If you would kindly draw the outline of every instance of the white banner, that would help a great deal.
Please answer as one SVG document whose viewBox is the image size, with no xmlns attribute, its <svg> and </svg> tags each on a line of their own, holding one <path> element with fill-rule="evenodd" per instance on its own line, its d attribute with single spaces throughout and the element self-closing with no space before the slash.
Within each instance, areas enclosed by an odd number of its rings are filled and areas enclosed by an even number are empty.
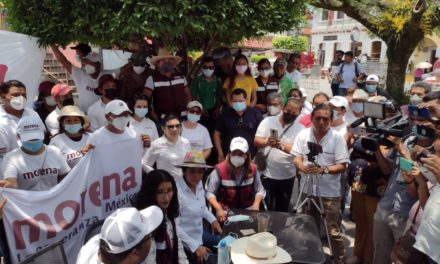
<svg viewBox="0 0 440 264">
<path fill-rule="evenodd" d="M 1 30 L 0 31 L 0 84 L 6 81 L 15 79 L 24 83 L 27 89 L 27 106 L 31 108 L 35 97 L 37 97 L 39 81 L 41 76 L 45 54 L 45 50 L 39 47 L 37 42 L 37 38 L 17 33 Z"/>
<path fill-rule="evenodd" d="M 131 197 L 140 189 L 141 181 L 141 158 L 142 148 L 139 138 L 119 143 L 97 147 L 87 154 L 66 177 L 60 184 L 47 191 L 27 191 L 12 189 L 0 188 L 0 194 L 8 199 L 4 211 L 3 219 L 13 263 L 18 263 L 47 245 L 63 240 L 69 263 L 75 263 L 80 248 L 83 234 L 87 227 L 98 220 L 106 217 L 118 208 L 129 206 Z"/>
</svg>

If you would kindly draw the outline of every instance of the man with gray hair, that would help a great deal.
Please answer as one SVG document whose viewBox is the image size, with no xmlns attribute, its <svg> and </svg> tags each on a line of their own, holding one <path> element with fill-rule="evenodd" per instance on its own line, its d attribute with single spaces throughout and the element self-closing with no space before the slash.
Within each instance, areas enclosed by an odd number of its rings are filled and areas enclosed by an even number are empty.
<svg viewBox="0 0 440 264">
<path fill-rule="evenodd" d="M 296 174 L 296 169 L 292 162 L 294 156 L 290 153 L 295 138 L 298 133 L 305 128 L 297 118 L 301 112 L 302 100 L 294 98 L 289 98 L 284 105 L 282 113 L 275 116 L 269 116 L 261 122 L 257 130 L 254 141 L 255 145 L 263 155 L 266 161 L 266 168 L 259 168 L 263 174 L 262 178 L 262 182 L 267 192 L 267 196 L 269 210 L 283 211 L 287 213 L 292 192 L 294 181 L 294 177 Z"/>
<path fill-rule="evenodd" d="M 266 116 L 275 116 L 279 114 L 281 110 L 282 105 L 282 101 L 281 96 L 279 93 L 275 92 L 270 92 L 266 97 L 266 102 L 267 112 Z"/>
<path fill-rule="evenodd" d="M 287 98 L 289 98 L 289 93 L 292 88 L 294 88 L 294 84 L 292 80 L 286 75 L 286 71 L 287 63 L 284 59 L 277 59 L 274 63 L 273 67 L 274 73 L 273 77 L 278 81 L 279 85 L 279 90 L 278 90 L 281 95 L 283 103 L 283 104 L 287 102 Z"/>
<path fill-rule="evenodd" d="M 413 83 L 409 91 L 409 105 L 417 105 L 421 103 L 422 103 L 422 98 L 431 92 L 431 88 L 432 89 L 430 84 L 422 81 L 418 81 L 418 82 Z M 407 115 L 408 115 L 408 105 L 403 105 L 402 107 L 401 105 L 401 110 L 402 114 Z"/>
</svg>

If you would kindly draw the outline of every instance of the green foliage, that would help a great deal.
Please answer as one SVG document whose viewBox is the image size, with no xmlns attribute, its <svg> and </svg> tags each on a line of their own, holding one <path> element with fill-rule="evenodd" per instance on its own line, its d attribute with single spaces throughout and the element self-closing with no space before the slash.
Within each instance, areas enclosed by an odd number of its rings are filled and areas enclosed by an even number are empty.
<svg viewBox="0 0 440 264">
<path fill-rule="evenodd" d="M 14 31 L 38 37 L 42 45 L 55 44 L 65 45 L 75 41 L 85 42 L 104 47 L 116 45 L 126 47 L 135 42 L 142 40 L 145 36 L 155 38 L 159 37 L 169 44 L 178 46 L 184 43 L 188 48 L 197 49 L 202 49 L 209 39 L 213 39 L 218 45 L 228 45 L 252 36 L 260 36 L 268 32 L 277 32 L 290 29 L 303 22 L 303 15 L 306 9 L 305 0 L 292 1 L 288 0 L 218 0 L 214 1 L 206 0 L 195 1 L 185 0 L 166 1 L 161 0 L 17 0 L 5 0 L 9 13 L 10 23 Z"/>
<path fill-rule="evenodd" d="M 308 50 L 309 45 L 309 41 L 307 37 L 303 36 L 275 36 L 272 41 L 273 47 L 277 49 L 281 49 L 286 50 L 293 53 L 295 52 L 298 53 L 303 52 Z"/>
<path fill-rule="evenodd" d="M 264 55 L 252 55 L 251 58 L 251 62 L 255 63 L 259 63 L 257 62 L 264 58 L 267 59 L 269 59 L 269 57 Z"/>
</svg>

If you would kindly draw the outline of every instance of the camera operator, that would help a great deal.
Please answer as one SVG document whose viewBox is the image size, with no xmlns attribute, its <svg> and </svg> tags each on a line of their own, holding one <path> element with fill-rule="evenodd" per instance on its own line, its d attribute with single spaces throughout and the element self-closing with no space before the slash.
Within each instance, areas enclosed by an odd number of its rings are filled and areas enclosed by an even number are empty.
<svg viewBox="0 0 440 264">
<path fill-rule="evenodd" d="M 348 160 L 348 151 L 346 142 L 342 136 L 330 127 L 333 117 L 332 107 L 328 104 L 320 104 L 315 107 L 311 114 L 312 123 L 312 127 L 301 131 L 297 136 L 291 153 L 294 155 L 294 164 L 299 172 L 302 174 L 301 181 L 301 187 L 306 184 L 306 175 L 312 175 L 309 177 L 318 177 L 321 179 L 314 182 L 317 183 L 316 190 L 310 193 L 319 205 L 319 195 L 322 199 L 325 214 L 325 218 L 330 238 L 330 244 L 334 258 L 334 263 L 344 263 L 344 246 L 341 234 L 341 220 L 339 211 L 340 199 L 340 181 L 341 173 L 345 171 Z M 308 142 L 312 142 L 322 146 L 322 153 L 316 156 L 316 163 L 310 162 L 308 155 L 310 151 L 308 147 Z M 311 210 L 309 213 L 314 216 L 319 216 L 317 210 Z M 304 193 L 300 199 L 303 200 L 306 196 Z M 303 190 L 309 189 L 307 184 Z"/>
<path fill-rule="evenodd" d="M 387 139 L 394 143 L 394 148 L 389 150 L 387 157 L 392 163 L 392 171 L 385 192 L 378 205 L 374 217 L 374 228 L 373 232 L 374 250 L 374 263 L 391 263 L 390 254 L 395 243 L 403 234 L 410 210 L 416 200 L 408 190 L 407 185 L 412 184 L 412 180 L 409 181 L 404 179 L 401 170 L 400 157 L 404 158 L 411 161 L 409 150 L 418 146 L 425 148 L 432 148 L 434 138 L 424 136 L 418 133 L 417 130 L 413 129 L 413 135 L 409 137 L 403 142 L 401 138 L 390 136 Z"/>
</svg>

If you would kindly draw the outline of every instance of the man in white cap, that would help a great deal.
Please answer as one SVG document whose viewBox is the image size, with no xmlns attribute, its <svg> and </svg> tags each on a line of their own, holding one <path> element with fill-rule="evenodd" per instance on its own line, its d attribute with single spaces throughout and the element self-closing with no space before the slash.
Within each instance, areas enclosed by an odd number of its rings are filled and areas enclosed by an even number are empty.
<svg viewBox="0 0 440 264">
<path fill-rule="evenodd" d="M 77 259 L 77 264 L 94 264 L 98 263 L 109 264 L 151 264 L 156 263 L 155 256 L 155 246 L 152 234 L 163 221 L 163 212 L 158 206 L 151 206 L 143 210 L 139 211 L 133 207 L 129 208 L 122 208 L 117 210 L 108 217 L 104 222 L 100 234 L 93 237 L 82 247 Z"/>
<path fill-rule="evenodd" d="M 365 83 L 365 91 L 368 93 L 369 97 L 377 96 L 378 95 L 388 97 L 387 93 L 381 88 L 379 86 L 379 78 L 377 75 L 373 74 L 367 76 Z"/>
<path fill-rule="evenodd" d="M 356 89 L 353 94 L 351 98 L 351 106 L 348 110 L 345 115 L 347 123 L 351 124 L 352 123 L 363 116 L 363 103 L 367 101 L 369 97 L 367 93 L 362 89 Z"/>
<path fill-rule="evenodd" d="M 87 153 L 89 149 L 101 145 L 113 143 L 123 141 L 129 139 L 135 138 L 137 136 L 135 131 L 130 127 L 128 127 L 131 111 L 125 102 L 121 100 L 115 99 L 106 104 L 105 109 L 105 117 L 107 121 L 107 124 L 97 130 L 90 136 L 86 146 L 83 150 L 83 152 Z"/>
<path fill-rule="evenodd" d="M 176 66 L 182 61 L 181 57 L 172 55 L 171 52 L 164 48 L 160 48 L 157 56 L 153 56 L 150 60 L 150 64 L 155 67 L 155 70 L 151 76 L 147 78 L 145 85 L 144 94 L 153 99 L 153 108 L 152 117 L 157 120 L 160 120 L 169 114 L 173 114 L 177 116 L 184 116 L 187 103 L 191 100 L 191 95 L 186 78 L 181 73 L 176 70 Z"/>
<path fill-rule="evenodd" d="M 99 77 L 105 74 L 112 74 L 116 79 L 119 75 L 120 69 L 111 71 L 103 70 L 102 57 L 97 53 L 93 52 L 89 52 L 87 56 L 83 57 L 81 60 L 81 67 L 77 67 L 72 64 L 59 49 L 56 45 L 51 45 L 52 50 L 54 54 L 57 59 L 63 66 L 72 77 L 72 78 L 75 83 L 79 98 L 80 108 L 82 111 L 86 113 L 89 107 L 100 98 L 94 91 L 98 86 Z"/>
<path fill-rule="evenodd" d="M 48 190 L 60 182 L 62 179 L 70 170 L 66 160 L 59 149 L 54 146 L 48 146 L 43 144 L 44 136 L 44 129 L 38 116 L 26 116 L 21 119 L 18 124 L 17 131 L 19 137 L 21 141 L 21 147 L 15 149 L 10 152 L 4 157 L 2 170 L 3 178 L 0 182 L 0 186 L 25 190 L 41 191 Z"/>
<path fill-rule="evenodd" d="M 348 101 L 345 97 L 341 96 L 335 96 L 331 98 L 329 102 L 333 108 L 333 120 L 331 124 L 331 126 L 334 130 L 338 131 L 344 138 L 347 132 L 347 126 L 348 124 L 345 119 L 345 115 L 349 106 Z"/>
</svg>

